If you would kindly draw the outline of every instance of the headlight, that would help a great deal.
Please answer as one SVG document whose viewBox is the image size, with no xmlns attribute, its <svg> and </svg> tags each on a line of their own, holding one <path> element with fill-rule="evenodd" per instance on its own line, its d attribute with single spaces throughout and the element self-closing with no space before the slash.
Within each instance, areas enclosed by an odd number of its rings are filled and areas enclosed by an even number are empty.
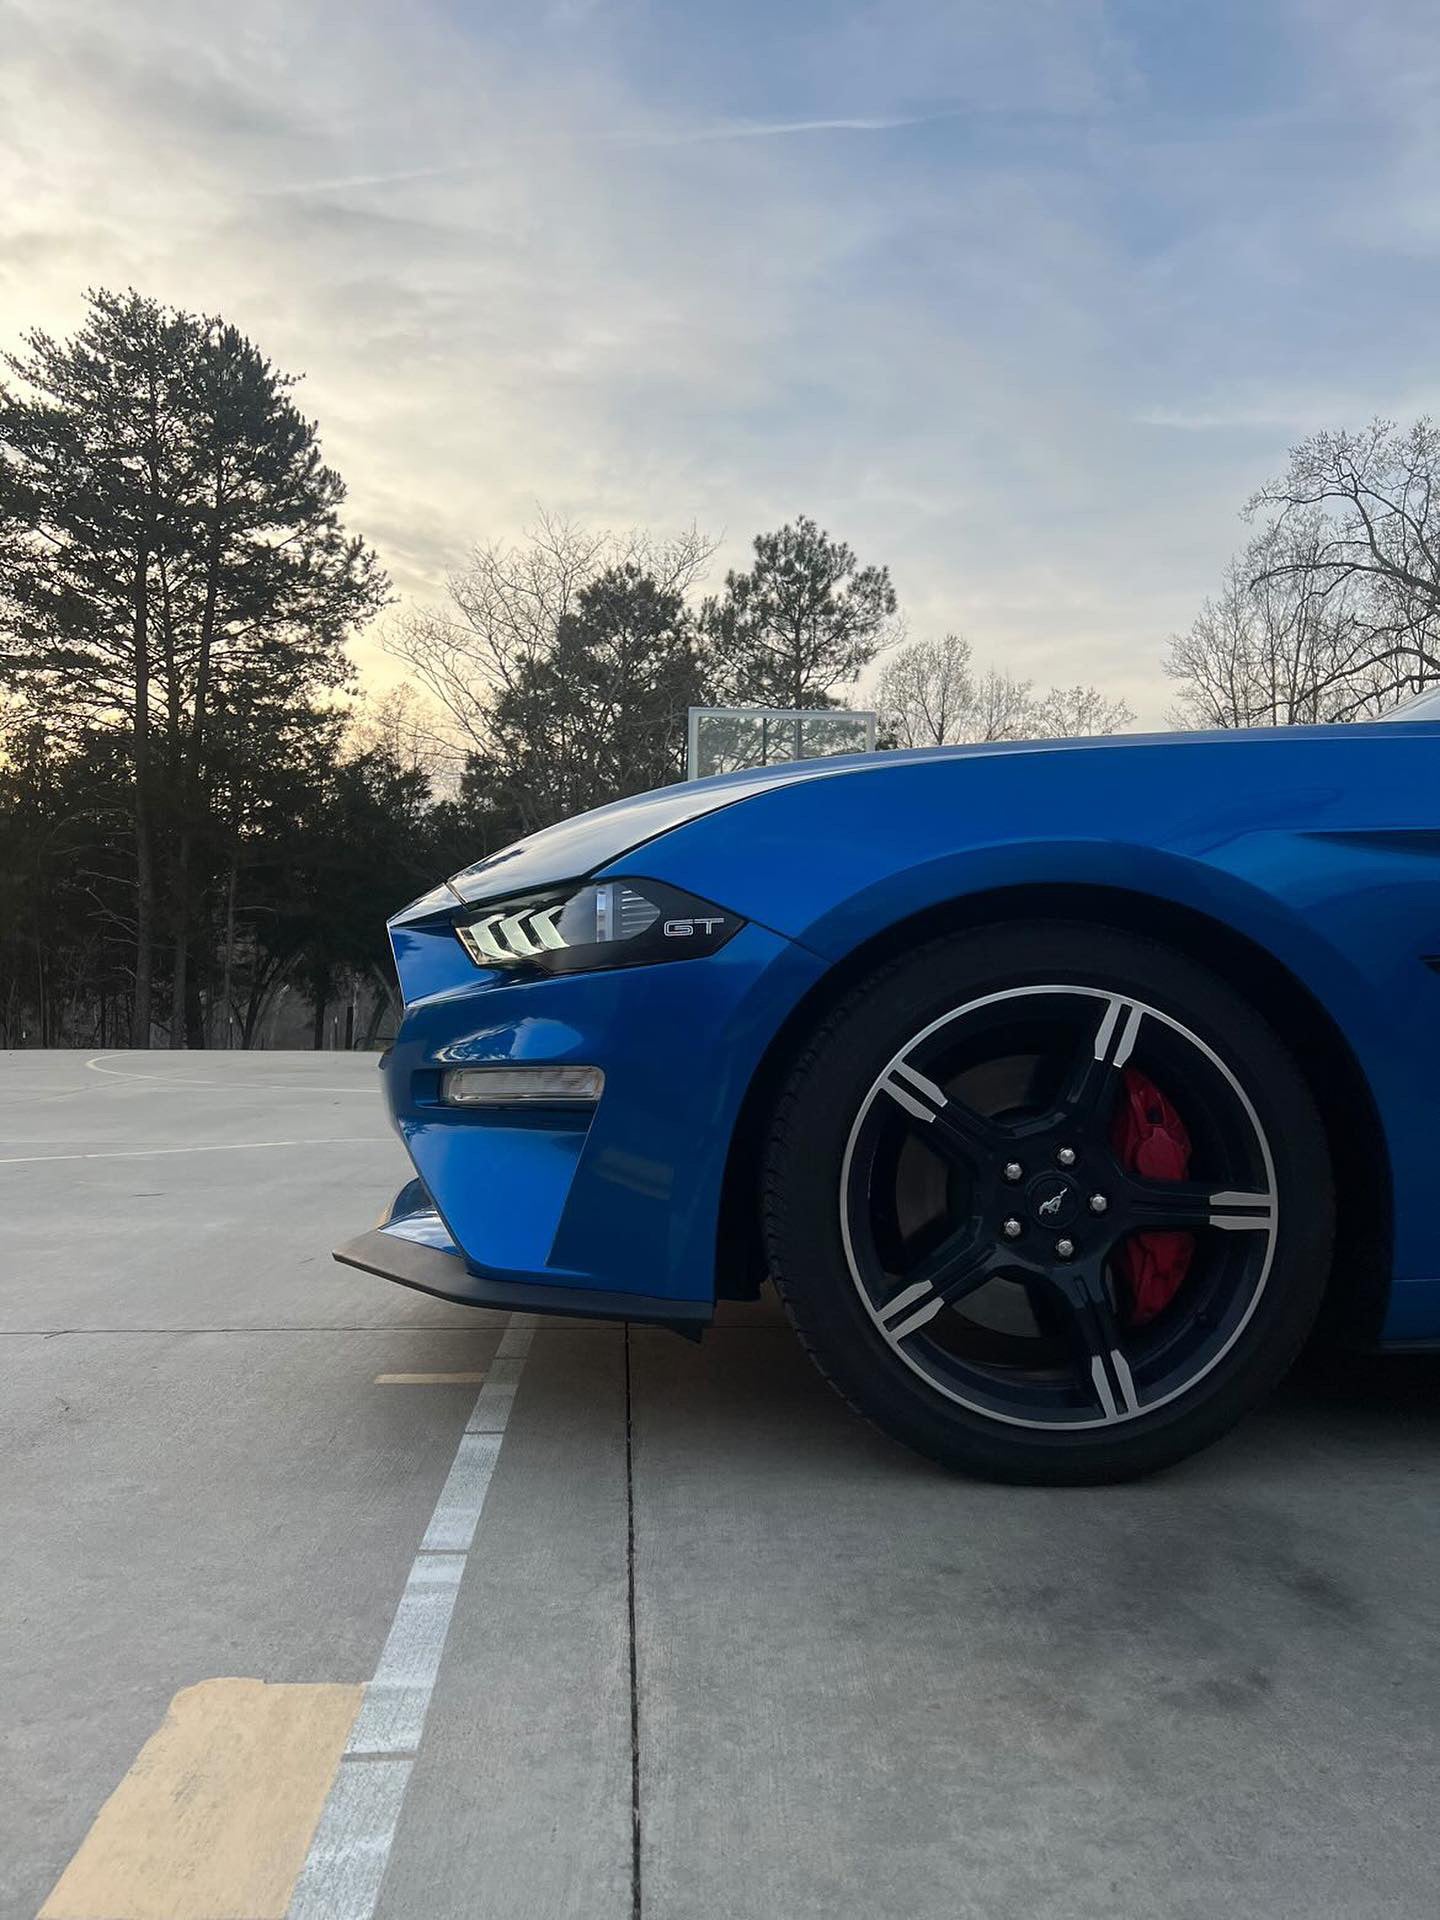
<svg viewBox="0 0 1440 1920">
<path fill-rule="evenodd" d="M 457 925 L 457 935 L 474 961 L 482 967 L 534 968 L 551 974 L 590 969 L 623 967 L 714 954 L 745 924 L 740 917 L 663 883 L 614 880 L 513 900 Z"/>
</svg>

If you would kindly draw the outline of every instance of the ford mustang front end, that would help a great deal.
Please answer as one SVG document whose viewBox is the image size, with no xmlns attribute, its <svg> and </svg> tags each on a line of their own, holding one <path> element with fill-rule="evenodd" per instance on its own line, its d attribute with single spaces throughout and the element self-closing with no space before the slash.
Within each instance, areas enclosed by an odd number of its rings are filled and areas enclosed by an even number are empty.
<svg viewBox="0 0 1440 1920">
<path fill-rule="evenodd" d="M 476 1306 L 653 1321 L 694 1330 L 712 1315 L 718 1205 L 727 1146 L 751 1075 L 778 1023 L 825 968 L 816 955 L 723 903 L 644 875 L 645 840 L 795 775 L 774 772 L 648 796 L 549 830 L 455 877 L 398 913 L 388 925 L 406 1010 L 399 1037 L 383 1063 L 389 1107 L 417 1171 L 381 1225 L 337 1250 L 342 1262 Z"/>
<path fill-rule="evenodd" d="M 1440 1051 L 1440 725 L 1423 716 L 1380 725 L 1068 742 L 836 758 L 664 789 L 548 828 L 454 876 L 389 923 L 406 1012 L 385 1070 L 391 1110 L 416 1170 L 382 1225 L 340 1250 L 349 1263 L 475 1306 L 650 1321 L 696 1332 L 722 1297 L 771 1277 L 810 1348 L 844 1395 L 897 1437 L 944 1461 L 1013 1480 L 1101 1481 L 1152 1470 L 1217 1437 L 1279 1378 L 1319 1320 L 1354 1345 L 1440 1342 L 1440 1223 L 1432 1198 Z"/>
</svg>

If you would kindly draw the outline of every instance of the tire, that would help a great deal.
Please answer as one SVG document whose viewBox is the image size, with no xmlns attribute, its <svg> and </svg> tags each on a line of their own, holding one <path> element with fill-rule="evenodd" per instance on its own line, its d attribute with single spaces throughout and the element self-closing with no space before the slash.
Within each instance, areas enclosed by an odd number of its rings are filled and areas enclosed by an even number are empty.
<svg viewBox="0 0 1440 1920">
<path fill-rule="evenodd" d="M 885 1432 L 947 1466 L 1015 1483 L 1088 1484 L 1131 1479 L 1168 1466 L 1216 1440 L 1281 1380 L 1315 1323 L 1332 1256 L 1334 1192 L 1323 1126 L 1303 1076 L 1269 1026 L 1230 986 L 1180 952 L 1131 934 L 1081 923 L 1025 921 L 942 938 L 876 970 L 834 1007 L 805 1041 L 776 1102 L 763 1164 L 762 1220 L 771 1274 L 805 1346 L 839 1393 Z M 1149 1148 L 1124 1129 L 1133 1108 Z"/>
</svg>

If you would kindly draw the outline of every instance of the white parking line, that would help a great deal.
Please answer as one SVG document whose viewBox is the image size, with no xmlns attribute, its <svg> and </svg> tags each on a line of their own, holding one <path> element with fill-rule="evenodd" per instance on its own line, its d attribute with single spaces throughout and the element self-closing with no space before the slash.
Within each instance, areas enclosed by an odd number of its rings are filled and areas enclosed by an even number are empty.
<svg viewBox="0 0 1440 1920">
<path fill-rule="evenodd" d="M 533 1315 L 512 1315 L 469 1419 L 412 1568 L 292 1897 L 287 1920 L 370 1920 L 376 1906 L 440 1664 L 463 1572 L 472 1547 L 532 1337 Z"/>
<path fill-rule="evenodd" d="M 34 1164 L 44 1162 L 105 1160 L 328 1145 L 391 1144 L 392 1135 L 331 1137 L 190 1145 L 177 1147 L 160 1147 L 14 1156 L 0 1156 L 0 1165 Z"/>
<path fill-rule="evenodd" d="M 124 1081 L 158 1083 L 177 1090 L 199 1089 L 224 1091 L 232 1094 L 239 1090 L 260 1089 L 307 1093 L 337 1093 L 375 1095 L 377 1086 L 373 1082 L 362 1086 L 313 1084 L 304 1081 L 276 1082 L 240 1077 L 220 1082 L 195 1078 L 183 1073 L 162 1073 L 122 1072 L 104 1063 L 111 1060 L 127 1058 L 123 1054 L 92 1056 L 83 1063 L 89 1071 Z M 248 1057 L 226 1054 L 227 1059 Z"/>
</svg>

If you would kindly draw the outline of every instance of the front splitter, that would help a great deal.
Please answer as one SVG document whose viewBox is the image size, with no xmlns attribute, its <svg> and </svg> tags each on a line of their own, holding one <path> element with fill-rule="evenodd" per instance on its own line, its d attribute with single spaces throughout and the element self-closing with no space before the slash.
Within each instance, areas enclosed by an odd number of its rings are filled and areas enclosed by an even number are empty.
<svg viewBox="0 0 1440 1920">
<path fill-rule="evenodd" d="M 494 1280 L 474 1273 L 459 1255 L 375 1227 L 334 1250 L 334 1260 L 456 1304 L 509 1312 L 526 1312 L 612 1321 L 627 1321 L 664 1326 L 697 1340 L 714 1315 L 711 1304 L 627 1293 Z"/>
</svg>

